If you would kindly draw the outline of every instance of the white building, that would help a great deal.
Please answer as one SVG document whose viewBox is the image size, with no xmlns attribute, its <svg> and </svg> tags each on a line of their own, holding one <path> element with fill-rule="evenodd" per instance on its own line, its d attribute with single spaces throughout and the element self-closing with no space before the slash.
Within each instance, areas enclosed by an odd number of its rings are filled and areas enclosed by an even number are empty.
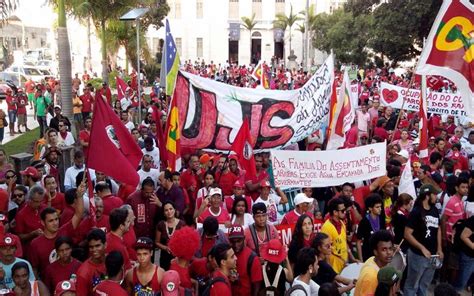
<svg viewBox="0 0 474 296">
<path fill-rule="evenodd" d="M 273 56 L 286 60 L 290 53 L 290 30 L 283 31 L 272 27 L 276 14 L 282 13 L 288 16 L 292 6 L 294 15 L 306 9 L 306 2 L 309 1 L 309 6 L 314 5 L 316 13 L 330 13 L 344 4 L 348 0 L 210 0 L 168 0 L 168 4 L 171 8 L 168 18 L 178 51 L 182 61 L 187 60 L 195 61 L 199 59 L 207 62 L 222 63 L 226 61 L 236 61 L 240 64 L 256 63 L 260 59 L 269 62 Z M 297 62 L 302 62 L 303 42 L 303 34 L 297 30 L 298 26 L 296 24 L 292 27 L 291 36 L 291 47 L 297 57 Z M 158 49 L 159 39 L 163 39 L 165 34 L 165 27 L 157 31 L 150 28 L 147 35 L 151 51 L 155 53 Z M 254 13 L 257 23 L 251 34 L 242 24 L 241 17 L 247 17 L 251 18 Z M 304 20 L 298 23 L 303 24 Z"/>
</svg>

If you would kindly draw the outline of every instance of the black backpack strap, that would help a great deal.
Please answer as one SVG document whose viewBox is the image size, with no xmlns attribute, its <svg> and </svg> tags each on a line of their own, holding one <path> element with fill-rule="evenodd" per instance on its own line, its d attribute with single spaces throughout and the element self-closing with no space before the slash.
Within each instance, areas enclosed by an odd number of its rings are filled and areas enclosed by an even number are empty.
<svg viewBox="0 0 474 296">
<path fill-rule="evenodd" d="M 257 254 L 256 253 L 252 251 L 249 257 L 248 256 L 247 267 L 247 273 L 250 279 L 251 275 L 251 271 L 254 260 L 257 256 Z"/>
<path fill-rule="evenodd" d="M 211 279 L 210 279 L 207 285 L 207 288 L 204 290 L 203 295 L 210 295 L 210 292 L 212 287 L 215 283 L 222 282 L 226 284 L 227 286 L 226 280 L 222 277 L 216 277 Z"/>
<path fill-rule="evenodd" d="M 301 290 L 306 294 L 304 295 L 308 296 L 305 289 L 304 288 L 301 284 L 295 284 L 297 285 L 292 285 L 290 289 L 289 289 L 285 292 L 285 296 L 291 296 L 291 293 L 297 290 Z"/>
<path fill-rule="evenodd" d="M 267 222 L 266 226 L 266 230 L 265 228 L 266 232 L 266 235 L 265 242 L 269 242 L 270 240 L 270 227 Z"/>
<path fill-rule="evenodd" d="M 259 245 L 256 231 L 254 223 L 249 226 L 249 230 L 252 237 L 253 243 L 254 241 L 255 249 L 255 253 L 259 256 L 260 256 L 259 249 Z"/>
</svg>

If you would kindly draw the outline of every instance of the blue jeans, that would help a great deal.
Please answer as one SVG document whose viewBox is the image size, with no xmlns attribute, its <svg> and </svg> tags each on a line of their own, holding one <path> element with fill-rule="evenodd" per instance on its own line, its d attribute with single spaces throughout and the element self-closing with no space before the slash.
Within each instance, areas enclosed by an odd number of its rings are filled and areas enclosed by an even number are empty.
<svg viewBox="0 0 474 296">
<path fill-rule="evenodd" d="M 461 292 L 466 287 L 467 283 L 471 276 L 474 272 L 474 258 L 466 255 L 462 250 L 459 254 L 459 272 L 457 280 L 455 284 L 455 287 L 458 292 Z"/>
<path fill-rule="evenodd" d="M 405 282 L 404 291 L 404 296 L 414 296 L 416 295 L 423 296 L 427 295 L 428 288 L 433 278 L 435 272 L 435 268 L 431 265 L 431 260 L 419 255 L 415 253 L 409 248 L 407 258 L 407 277 Z"/>
<path fill-rule="evenodd" d="M 44 135 L 45 129 L 46 131 L 47 125 L 46 116 L 37 116 L 37 120 L 39 124 L 40 132 L 40 137 L 41 139 Z"/>
</svg>

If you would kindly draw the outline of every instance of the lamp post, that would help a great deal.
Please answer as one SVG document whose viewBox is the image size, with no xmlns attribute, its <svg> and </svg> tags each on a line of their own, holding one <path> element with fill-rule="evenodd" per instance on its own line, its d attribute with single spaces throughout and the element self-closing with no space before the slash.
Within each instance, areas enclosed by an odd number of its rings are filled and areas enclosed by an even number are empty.
<svg viewBox="0 0 474 296">
<path fill-rule="evenodd" d="M 120 17 L 121 22 L 122 21 L 136 21 L 136 27 L 137 49 L 137 56 L 138 88 L 138 124 L 141 124 L 141 113 L 142 111 L 141 106 L 141 83 L 140 74 L 141 76 L 140 67 L 140 55 L 139 32 L 139 24 L 140 18 L 150 10 L 149 8 L 136 8 L 129 11 Z"/>
</svg>

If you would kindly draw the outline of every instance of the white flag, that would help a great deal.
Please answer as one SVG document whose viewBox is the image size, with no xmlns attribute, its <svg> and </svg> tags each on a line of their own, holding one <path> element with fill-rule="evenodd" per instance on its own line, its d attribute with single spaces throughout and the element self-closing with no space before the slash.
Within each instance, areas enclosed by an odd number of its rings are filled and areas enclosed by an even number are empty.
<svg viewBox="0 0 474 296">
<path fill-rule="evenodd" d="M 413 180 L 413 178 L 410 159 L 409 158 L 402 173 L 399 184 L 398 188 L 399 194 L 403 193 L 407 193 L 415 199 L 416 197 L 416 192 Z"/>
</svg>

